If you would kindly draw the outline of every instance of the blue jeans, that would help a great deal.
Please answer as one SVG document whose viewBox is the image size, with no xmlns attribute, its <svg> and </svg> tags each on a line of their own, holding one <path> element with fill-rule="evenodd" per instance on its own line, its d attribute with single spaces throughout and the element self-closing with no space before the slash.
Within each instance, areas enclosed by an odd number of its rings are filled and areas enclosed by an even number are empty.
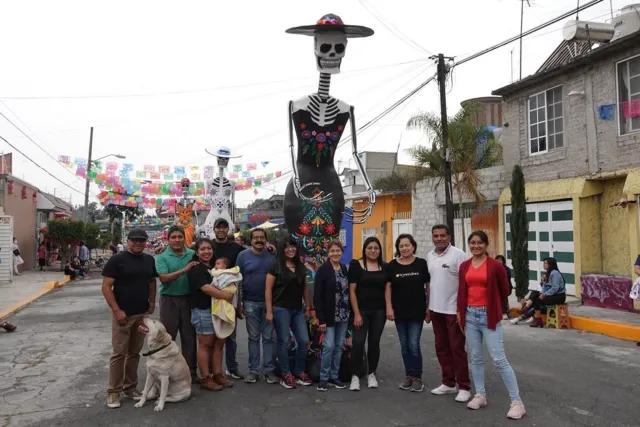
<svg viewBox="0 0 640 427">
<path fill-rule="evenodd" d="M 496 324 L 496 329 L 492 330 L 487 327 L 487 312 L 485 307 L 467 307 L 466 314 L 466 339 L 469 350 L 471 361 L 472 380 L 477 393 L 486 396 L 484 377 L 484 369 L 482 343 L 484 338 L 489 353 L 495 365 L 502 377 L 504 383 L 507 388 L 511 401 L 521 401 L 516 376 L 506 357 L 503 342 L 503 331 L 500 323 Z"/>
<path fill-rule="evenodd" d="M 323 345 L 321 361 L 320 380 L 323 381 L 327 381 L 331 379 L 339 379 L 339 372 L 344 345 L 349 322 L 347 320 L 342 322 L 336 322 L 333 327 L 327 327 L 323 339 Z"/>
<path fill-rule="evenodd" d="M 401 353 L 405 368 L 405 374 L 407 377 L 422 378 L 423 362 L 420 345 L 420 341 L 423 328 L 423 321 L 418 322 L 396 319 L 395 323 L 401 347 Z"/>
<path fill-rule="evenodd" d="M 236 335 L 237 325 L 237 321 L 236 321 L 233 333 L 225 340 L 225 357 L 227 369 L 230 371 L 238 370 L 238 364 L 236 358 L 237 346 Z"/>
<path fill-rule="evenodd" d="M 265 374 L 273 372 L 274 368 L 273 361 L 273 325 L 266 322 L 266 307 L 264 302 L 259 302 L 245 301 L 244 303 L 248 336 L 249 364 L 249 373 L 258 375 L 260 371 L 260 362 L 261 358 L 260 349 L 260 341 L 262 338 L 262 343 L 263 371 Z"/>
<path fill-rule="evenodd" d="M 277 339 L 277 350 L 282 376 L 286 375 L 291 373 L 289 362 L 288 346 L 290 341 L 290 336 L 289 329 L 291 329 L 295 338 L 297 347 L 295 355 L 295 375 L 305 372 L 309 341 L 307 325 L 304 311 L 273 306 L 273 316 Z"/>
</svg>

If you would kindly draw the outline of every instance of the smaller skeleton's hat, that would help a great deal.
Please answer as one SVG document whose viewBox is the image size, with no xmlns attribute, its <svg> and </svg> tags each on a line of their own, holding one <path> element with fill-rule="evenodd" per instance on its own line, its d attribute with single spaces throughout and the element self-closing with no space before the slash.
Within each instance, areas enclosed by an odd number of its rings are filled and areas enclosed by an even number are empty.
<svg viewBox="0 0 640 427">
<path fill-rule="evenodd" d="M 320 18 L 315 25 L 310 25 L 294 27 L 286 30 L 286 33 L 313 36 L 318 33 L 328 31 L 335 31 L 344 33 L 349 38 L 359 38 L 368 37 L 374 34 L 374 31 L 370 28 L 364 26 L 350 25 L 345 25 L 341 18 L 334 14 L 327 14 Z"/>
<path fill-rule="evenodd" d="M 221 146 L 217 149 L 213 148 L 205 148 L 205 151 L 209 154 L 216 157 L 229 158 L 237 158 L 242 156 L 232 156 L 231 154 L 231 150 L 229 147 L 225 146 Z"/>
</svg>

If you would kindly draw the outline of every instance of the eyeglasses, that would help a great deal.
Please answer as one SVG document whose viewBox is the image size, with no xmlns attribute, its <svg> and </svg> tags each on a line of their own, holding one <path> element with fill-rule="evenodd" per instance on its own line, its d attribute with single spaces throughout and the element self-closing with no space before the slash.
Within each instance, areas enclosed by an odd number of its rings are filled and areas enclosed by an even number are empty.
<svg viewBox="0 0 640 427">
<path fill-rule="evenodd" d="M 142 244 L 146 243 L 146 240 L 144 239 L 130 239 L 131 242 L 135 244 Z"/>
</svg>

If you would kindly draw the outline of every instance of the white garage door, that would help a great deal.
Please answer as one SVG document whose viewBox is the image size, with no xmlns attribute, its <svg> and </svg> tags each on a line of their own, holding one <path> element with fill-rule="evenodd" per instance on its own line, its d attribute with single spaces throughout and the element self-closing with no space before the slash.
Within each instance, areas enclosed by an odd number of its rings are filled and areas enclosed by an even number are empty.
<svg viewBox="0 0 640 427">
<path fill-rule="evenodd" d="M 565 201 L 527 204 L 527 215 L 529 222 L 528 248 L 529 254 L 529 275 L 530 283 L 535 283 L 540 280 L 543 270 L 543 260 L 548 257 L 552 257 L 557 260 L 559 268 L 565 279 L 568 294 L 575 295 L 576 274 L 575 270 L 573 224 L 573 205 L 572 200 Z M 512 260 L 510 239 L 511 231 L 510 226 L 511 206 L 507 205 L 504 210 L 505 218 L 505 240 L 506 256 L 509 266 L 512 267 Z"/>
</svg>

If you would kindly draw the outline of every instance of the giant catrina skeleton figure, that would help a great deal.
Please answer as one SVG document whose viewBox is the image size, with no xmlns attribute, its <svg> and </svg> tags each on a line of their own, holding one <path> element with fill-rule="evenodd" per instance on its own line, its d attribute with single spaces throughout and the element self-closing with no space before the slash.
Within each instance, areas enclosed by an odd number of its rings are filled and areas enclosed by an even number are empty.
<svg viewBox="0 0 640 427">
<path fill-rule="evenodd" d="M 318 92 L 289 103 L 290 148 L 294 175 L 287 187 L 284 202 L 285 219 L 288 231 L 297 240 L 306 264 L 312 275 L 325 258 L 327 242 L 338 237 L 344 213 L 353 223 L 364 223 L 369 217 L 375 202 L 375 195 L 358 155 L 354 108 L 329 94 L 331 75 L 339 73 L 342 60 L 345 55 L 348 38 L 370 37 L 374 31 L 368 27 L 345 25 L 337 15 L 329 14 L 324 16 L 314 25 L 289 28 L 286 33 L 314 36 L 316 61 L 320 77 Z M 334 165 L 334 155 L 349 120 L 352 140 L 353 156 L 359 171 L 364 179 L 369 199 L 368 207 L 360 210 L 345 209 L 345 202 L 341 183 Z"/>
<path fill-rule="evenodd" d="M 220 218 L 224 218 L 230 226 L 230 233 L 235 232 L 233 225 L 234 212 L 235 192 L 234 184 L 224 176 L 225 169 L 228 168 L 229 158 L 237 158 L 241 156 L 232 156 L 230 148 L 223 146 L 216 150 L 204 149 L 207 153 L 217 157 L 218 170 L 218 176 L 215 178 L 206 182 L 208 195 L 208 201 L 211 205 L 211 209 L 204 223 L 202 231 L 210 238 L 214 238 L 214 224 L 216 219 Z"/>
</svg>

